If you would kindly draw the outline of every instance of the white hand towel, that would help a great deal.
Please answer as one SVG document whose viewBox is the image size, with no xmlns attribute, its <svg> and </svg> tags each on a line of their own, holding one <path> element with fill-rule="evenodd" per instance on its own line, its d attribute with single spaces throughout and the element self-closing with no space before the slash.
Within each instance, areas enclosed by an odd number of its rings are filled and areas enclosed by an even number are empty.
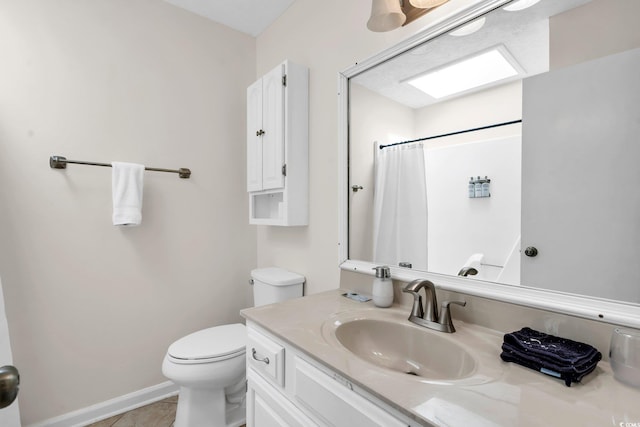
<svg viewBox="0 0 640 427">
<path fill-rule="evenodd" d="M 113 225 L 135 226 L 140 225 L 142 217 L 141 213 L 143 196 L 143 187 L 144 165 L 130 163 L 116 162 L 112 162 L 112 187 L 113 209 Z"/>
</svg>

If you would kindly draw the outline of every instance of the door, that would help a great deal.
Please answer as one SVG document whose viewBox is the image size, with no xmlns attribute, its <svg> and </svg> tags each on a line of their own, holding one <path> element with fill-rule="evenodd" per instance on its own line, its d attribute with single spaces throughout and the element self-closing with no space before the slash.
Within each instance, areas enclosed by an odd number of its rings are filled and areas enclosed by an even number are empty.
<svg viewBox="0 0 640 427">
<path fill-rule="evenodd" d="M 1 282 L 0 283 L 0 367 L 8 367 L 12 365 L 12 356 L 9 338 L 8 325 L 5 313 L 5 308 Z M 5 427 L 20 427 L 21 424 L 17 399 L 8 406 L 0 409 L 0 426 Z M 0 368 L 0 380 L 3 378 L 11 380 L 10 376 L 11 372 L 7 369 Z"/>
<path fill-rule="evenodd" d="M 262 78 L 247 88 L 247 191 L 262 191 L 262 138 L 263 129 L 262 116 Z"/>
<path fill-rule="evenodd" d="M 263 83 L 262 116 L 264 133 L 262 137 L 262 190 L 276 189 L 284 187 L 284 177 L 282 169 L 284 162 L 284 91 L 285 87 L 283 85 L 284 63 L 271 71 L 262 78 Z"/>
<path fill-rule="evenodd" d="M 640 283 L 640 269 L 631 267 L 637 265 L 637 249 L 640 244 L 640 229 L 637 225 L 640 214 L 640 169 L 637 162 L 640 157 L 640 117 L 636 114 L 640 99 L 638 84 L 638 70 L 640 66 L 640 48 L 541 74 L 524 80 L 523 87 L 522 247 L 537 247 L 537 255 L 533 256 L 533 251 L 523 252 L 521 260 L 522 283 L 531 286 L 625 301 L 640 301 L 640 289 L 636 286 L 627 287 L 624 294 L 609 283 Z"/>
</svg>

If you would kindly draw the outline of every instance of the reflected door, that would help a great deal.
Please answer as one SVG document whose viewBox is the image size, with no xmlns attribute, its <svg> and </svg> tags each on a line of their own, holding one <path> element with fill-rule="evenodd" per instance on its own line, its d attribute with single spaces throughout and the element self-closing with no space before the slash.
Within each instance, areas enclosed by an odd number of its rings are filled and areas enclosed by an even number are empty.
<svg viewBox="0 0 640 427">
<path fill-rule="evenodd" d="M 522 248 L 537 247 L 537 256 L 526 255 L 523 249 L 521 257 L 522 283 L 532 286 L 617 300 L 640 303 L 640 288 L 628 283 L 640 283 L 640 271 L 637 267 L 637 250 L 640 246 L 640 190 L 640 168 L 638 164 L 640 157 L 640 117 L 637 107 L 640 103 L 640 86 L 637 75 L 640 64 L 640 48 L 527 78 L 523 85 L 523 149 L 522 202 Z"/>
</svg>

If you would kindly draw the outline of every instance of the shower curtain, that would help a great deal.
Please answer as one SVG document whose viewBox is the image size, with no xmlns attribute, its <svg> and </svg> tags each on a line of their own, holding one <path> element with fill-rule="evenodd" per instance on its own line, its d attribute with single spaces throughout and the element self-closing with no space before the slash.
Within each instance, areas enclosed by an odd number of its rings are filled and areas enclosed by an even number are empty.
<svg viewBox="0 0 640 427">
<path fill-rule="evenodd" d="M 374 262 L 395 266 L 402 262 L 410 262 L 414 269 L 427 270 L 427 197 L 424 147 L 420 142 L 377 149 L 376 157 L 374 206 Z"/>
</svg>

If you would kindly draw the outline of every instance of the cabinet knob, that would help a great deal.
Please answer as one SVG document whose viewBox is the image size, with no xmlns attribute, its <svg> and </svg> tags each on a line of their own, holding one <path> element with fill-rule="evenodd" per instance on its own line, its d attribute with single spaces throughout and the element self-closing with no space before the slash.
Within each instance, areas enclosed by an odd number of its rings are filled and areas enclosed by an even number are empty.
<svg viewBox="0 0 640 427">
<path fill-rule="evenodd" d="M 265 131 L 261 129 L 257 131 L 256 132 L 256 136 L 261 136 L 265 134 Z"/>
<path fill-rule="evenodd" d="M 524 252 L 526 256 L 530 257 L 534 257 L 537 256 L 538 252 L 537 248 L 530 246 L 531 247 L 527 247 Z"/>
</svg>

